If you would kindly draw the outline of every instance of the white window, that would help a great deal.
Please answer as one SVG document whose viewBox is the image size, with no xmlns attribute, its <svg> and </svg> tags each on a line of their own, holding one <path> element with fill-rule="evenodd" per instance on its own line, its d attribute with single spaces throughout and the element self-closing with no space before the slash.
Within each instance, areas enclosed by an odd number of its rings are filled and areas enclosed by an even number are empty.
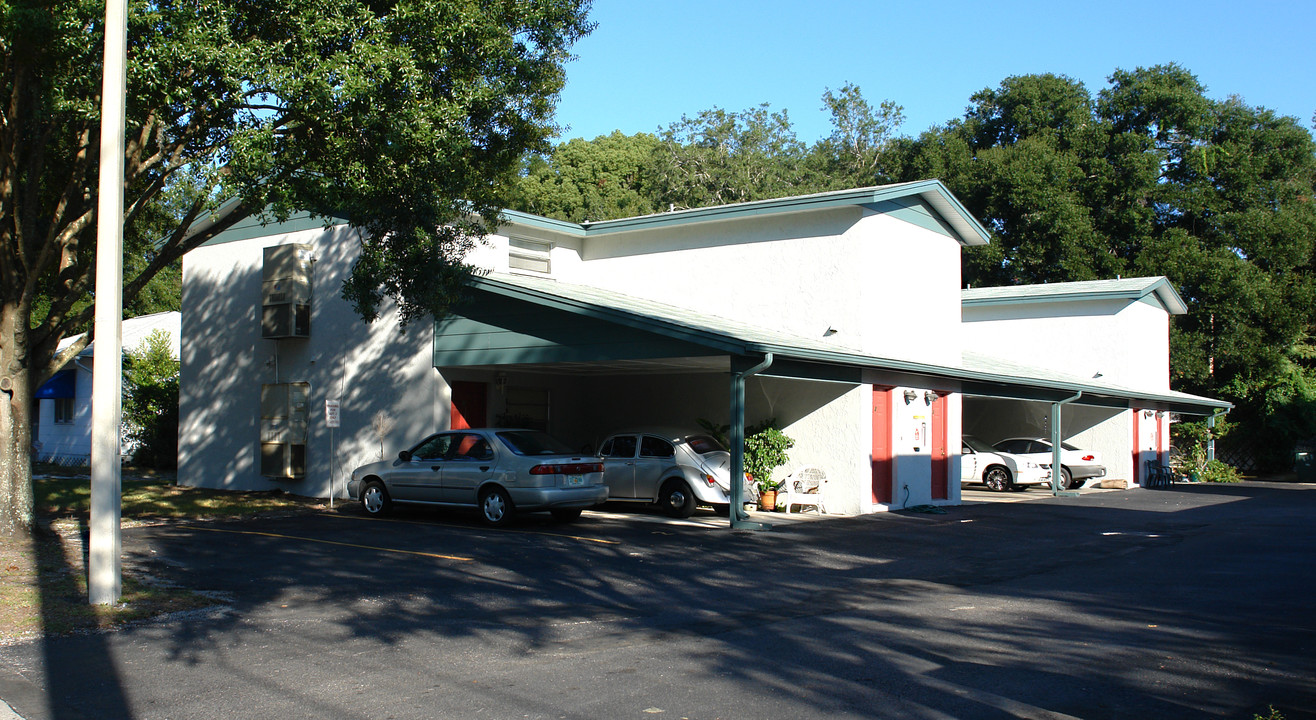
<svg viewBox="0 0 1316 720">
<path fill-rule="evenodd" d="M 509 239 L 509 267 L 514 270 L 522 270 L 547 274 L 551 272 L 551 266 L 550 257 L 552 246 L 549 242 L 514 237 Z"/>
<path fill-rule="evenodd" d="M 74 420 L 75 405 L 74 398 L 53 398 L 54 408 L 54 423 L 59 424 L 72 424 Z"/>
</svg>

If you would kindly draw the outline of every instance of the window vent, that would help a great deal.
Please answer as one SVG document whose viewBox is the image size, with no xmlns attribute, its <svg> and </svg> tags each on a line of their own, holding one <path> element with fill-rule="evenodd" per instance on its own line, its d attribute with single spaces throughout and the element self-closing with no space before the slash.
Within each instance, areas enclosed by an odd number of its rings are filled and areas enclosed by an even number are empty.
<svg viewBox="0 0 1316 720">
<path fill-rule="evenodd" d="M 551 256 L 552 244 L 548 242 L 514 237 L 509 239 L 509 268 L 514 269 L 547 274 L 551 273 Z"/>
</svg>

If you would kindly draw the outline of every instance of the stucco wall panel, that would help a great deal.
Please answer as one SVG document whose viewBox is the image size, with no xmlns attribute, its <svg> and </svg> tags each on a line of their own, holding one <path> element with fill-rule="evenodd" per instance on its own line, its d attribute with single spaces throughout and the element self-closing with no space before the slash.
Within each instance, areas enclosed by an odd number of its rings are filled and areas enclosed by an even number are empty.
<svg viewBox="0 0 1316 720">
<path fill-rule="evenodd" d="M 332 475 L 341 495 L 345 475 L 358 464 L 391 455 L 447 421 L 446 386 L 429 362 L 433 331 L 423 322 L 401 333 L 394 312 L 386 306 L 379 321 L 367 326 L 338 295 L 359 246 L 345 227 L 202 247 L 184 258 L 183 331 L 181 366 L 179 484 L 238 490 L 284 489 L 297 494 L 326 497 Z M 316 260 L 313 283 L 311 337 L 274 340 L 261 338 L 258 316 L 264 246 L 291 242 L 311 244 Z M 306 479 L 276 480 L 259 476 L 260 385 L 278 382 L 310 382 Z M 333 443 L 325 423 L 324 400 L 340 399 L 341 427 L 334 431 Z M 370 428 L 376 411 L 389 413 L 395 428 L 381 441 Z"/>
</svg>

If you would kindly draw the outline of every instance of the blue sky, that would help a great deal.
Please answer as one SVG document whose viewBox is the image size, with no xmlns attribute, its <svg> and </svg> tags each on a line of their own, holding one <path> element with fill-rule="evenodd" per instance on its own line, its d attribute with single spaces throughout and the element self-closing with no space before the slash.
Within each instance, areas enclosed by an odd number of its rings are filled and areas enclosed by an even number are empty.
<svg viewBox="0 0 1316 720">
<path fill-rule="evenodd" d="M 577 44 L 557 115 L 558 123 L 570 127 L 559 139 L 598 136 L 618 129 L 626 133 L 649 132 L 714 106 L 737 112 L 767 102 L 775 110 L 787 110 L 800 139 L 810 143 L 829 132 L 829 119 L 819 100 L 824 90 L 855 82 L 873 105 L 886 98 L 903 106 L 906 118 L 900 134 L 913 135 L 962 114 L 971 94 L 1013 75 L 1050 72 L 1081 80 L 1095 96 L 1113 70 L 1176 62 L 1193 72 L 1216 100 L 1239 94 L 1247 103 L 1297 117 L 1309 131 L 1316 108 L 1316 3 L 1309 0 L 1232 2 L 1213 0 L 1067 2 L 941 0 L 935 3 L 840 0 L 734 2 L 729 0 L 595 0 L 591 17 L 598 25 L 592 35 Z"/>
</svg>

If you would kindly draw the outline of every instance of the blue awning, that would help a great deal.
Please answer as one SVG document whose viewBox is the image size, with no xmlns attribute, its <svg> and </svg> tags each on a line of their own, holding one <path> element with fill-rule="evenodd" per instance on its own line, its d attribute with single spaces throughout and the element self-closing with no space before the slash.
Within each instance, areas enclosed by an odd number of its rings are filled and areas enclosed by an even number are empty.
<svg viewBox="0 0 1316 720">
<path fill-rule="evenodd" d="M 65 370 L 58 373 L 40 387 L 35 394 L 36 399 L 48 399 L 71 398 L 76 397 L 76 370 Z"/>
</svg>

